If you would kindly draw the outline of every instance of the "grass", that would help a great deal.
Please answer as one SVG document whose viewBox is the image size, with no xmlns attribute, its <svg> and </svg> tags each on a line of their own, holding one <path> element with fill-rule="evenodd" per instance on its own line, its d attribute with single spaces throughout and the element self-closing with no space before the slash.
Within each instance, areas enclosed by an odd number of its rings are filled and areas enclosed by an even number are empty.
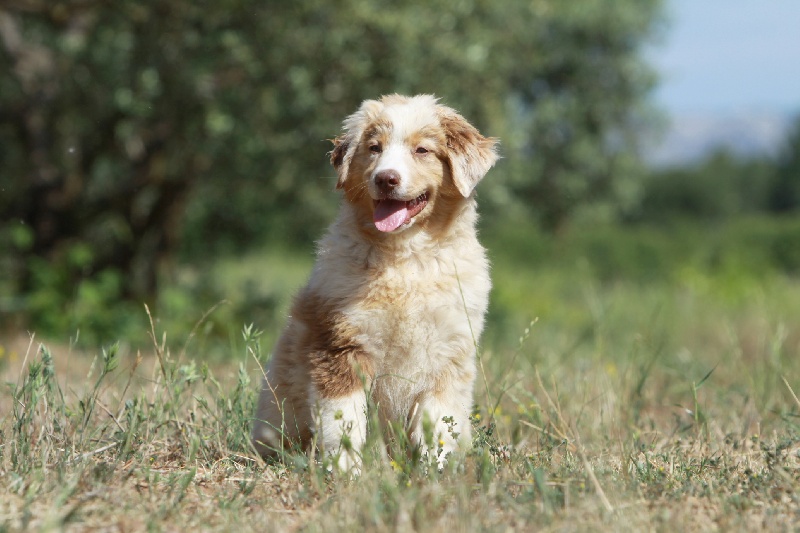
<svg viewBox="0 0 800 533">
<path fill-rule="evenodd" d="M 0 369 L 4 386 L 0 400 L 0 530 L 117 529 L 124 530 L 421 531 L 594 530 L 793 530 L 800 518 L 800 283 L 789 275 L 730 270 L 717 274 L 691 263 L 678 265 L 661 279 L 613 279 L 595 272 L 586 261 L 532 268 L 495 256 L 492 310 L 480 360 L 483 378 L 476 385 L 473 446 L 441 472 L 401 453 L 385 460 L 374 438 L 365 455 L 365 472 L 356 480 L 340 477 L 311 457 L 295 453 L 269 465 L 257 458 L 247 440 L 260 371 L 257 361 L 272 348 L 272 336 L 250 329 L 226 342 L 227 357 L 200 357 L 207 347 L 205 322 L 172 344 L 160 328 L 169 321 L 154 320 L 147 349 L 136 350 L 123 339 L 94 353 L 65 343 L 40 344 L 36 338 L 8 338 L 0 344 Z M 268 264 L 280 286 L 295 283 L 302 259 L 282 271 L 276 261 Z M 275 295 L 274 309 L 286 303 Z"/>
</svg>

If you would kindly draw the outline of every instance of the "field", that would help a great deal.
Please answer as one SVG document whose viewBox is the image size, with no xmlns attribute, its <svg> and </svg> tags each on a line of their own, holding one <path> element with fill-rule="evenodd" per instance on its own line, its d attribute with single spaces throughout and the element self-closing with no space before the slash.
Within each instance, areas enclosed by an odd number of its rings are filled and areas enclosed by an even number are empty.
<svg viewBox="0 0 800 533">
<path fill-rule="evenodd" d="M 224 305 L 181 325 L 165 314 L 188 313 L 189 303 L 176 294 L 151 317 L 142 312 L 151 341 L 141 345 L 124 338 L 95 350 L 67 339 L 42 341 L 34 335 L 14 335 L 0 342 L 0 370 L 4 387 L 0 397 L 0 530 L 334 531 L 717 530 L 796 530 L 800 515 L 800 279 L 770 266 L 758 246 L 751 248 L 715 229 L 675 245 L 645 231 L 626 234 L 624 247 L 612 248 L 621 235 L 576 237 L 561 244 L 526 239 L 525 244 L 487 232 L 494 263 L 492 309 L 481 352 L 475 399 L 473 446 L 440 472 L 394 444 L 388 457 L 376 436 L 365 451 L 365 472 L 355 480 L 328 471 L 326 465 L 297 452 L 265 465 L 248 446 L 248 431 L 261 364 L 267 358 L 288 297 L 311 266 L 307 255 L 265 253 L 219 262 L 203 274 L 187 273 L 185 283 L 217 283 L 232 300 L 251 298 L 253 310 L 271 301 L 272 312 L 218 340 L 219 316 L 231 323 L 249 314 Z"/>
</svg>

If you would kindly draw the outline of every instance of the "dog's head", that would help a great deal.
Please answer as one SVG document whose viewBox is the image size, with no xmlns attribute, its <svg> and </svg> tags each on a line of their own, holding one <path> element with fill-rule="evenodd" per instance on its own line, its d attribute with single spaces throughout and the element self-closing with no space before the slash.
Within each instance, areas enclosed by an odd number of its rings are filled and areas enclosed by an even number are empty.
<svg viewBox="0 0 800 533">
<path fill-rule="evenodd" d="M 450 205 L 471 197 L 476 185 L 497 160 L 496 139 L 484 137 L 453 109 L 438 104 L 435 97 L 427 95 L 409 97 L 390 95 L 378 100 L 367 100 L 344 121 L 344 132 L 334 140 L 331 161 L 338 174 L 337 188 L 344 189 L 347 200 L 371 216 L 375 228 L 382 232 L 400 232 L 414 225 L 424 224 L 438 208 L 436 204 Z"/>
</svg>

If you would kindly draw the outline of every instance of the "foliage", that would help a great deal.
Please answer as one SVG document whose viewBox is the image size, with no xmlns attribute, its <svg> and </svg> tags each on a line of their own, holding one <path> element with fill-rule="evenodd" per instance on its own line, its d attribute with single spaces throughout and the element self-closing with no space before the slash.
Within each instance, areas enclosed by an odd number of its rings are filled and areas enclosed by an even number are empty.
<svg viewBox="0 0 800 533">
<path fill-rule="evenodd" d="M 689 217 L 701 220 L 727 219 L 747 214 L 769 212 L 771 208 L 771 198 L 775 193 L 775 164 L 767 158 L 741 159 L 726 151 L 717 151 L 696 165 L 663 169 L 649 175 L 643 188 L 643 197 L 641 203 L 629 216 L 633 219 L 662 222 L 677 217 Z"/>
<path fill-rule="evenodd" d="M 712 152 L 704 159 L 696 163 L 653 170 L 647 174 L 642 186 L 640 203 L 626 213 L 624 218 L 628 221 L 667 224 L 675 218 L 691 218 L 699 221 L 724 220 L 760 213 L 783 215 L 795 213 L 800 209 L 800 144 L 800 117 L 797 117 L 786 138 L 778 156 L 769 155 L 742 157 L 723 149 Z"/>
<path fill-rule="evenodd" d="M 332 4 L 318 0 L 290 3 L 245 1 L 152 3 L 132 0 L 23 2 L 7 3 L 0 12 L 0 82 L 0 241 L 3 290 L 14 298 L 0 302 L 0 313 L 24 311 L 37 320 L 37 298 L 65 314 L 77 288 L 88 279 L 102 304 L 125 298 L 153 303 L 158 281 L 179 246 L 194 261 L 266 241 L 305 243 L 316 237 L 335 209 L 326 141 L 338 133 L 340 121 L 363 99 L 391 92 L 433 92 L 461 111 L 488 134 L 502 138 L 504 161 L 482 188 L 486 212 L 530 211 L 554 228 L 584 202 L 628 203 L 634 195 L 633 179 L 638 171 L 633 134 L 652 75 L 638 53 L 659 18 L 659 0 L 567 3 L 545 0 L 374 3 L 352 0 Z M 41 279 L 58 279 L 48 286 Z"/>
<path fill-rule="evenodd" d="M 659 2 L 614 2 L 559 3 L 545 7 L 543 3 L 533 3 L 535 25 L 531 29 L 528 17 L 521 13 L 509 21 L 512 34 L 532 33 L 530 38 L 514 42 L 514 48 L 501 56 L 515 65 L 508 69 L 515 83 L 508 100 L 512 117 L 502 136 L 509 159 L 507 172 L 510 185 L 506 192 L 530 207 L 545 229 L 557 232 L 583 204 L 599 204 L 612 212 L 625 211 L 637 201 L 637 181 L 644 173 L 637 155 L 638 136 L 653 117 L 645 111 L 643 98 L 654 83 L 654 75 L 639 56 L 639 47 L 653 34 Z M 517 63 L 519 56 L 530 58 L 532 68 L 522 70 Z"/>
<path fill-rule="evenodd" d="M 774 186 L 769 197 L 769 201 L 771 209 L 778 212 L 800 211 L 800 116 L 795 121 L 793 129 L 790 133 L 776 164 L 776 178 Z"/>
<path fill-rule="evenodd" d="M 486 244 L 492 264 L 493 289 L 487 330 L 489 335 L 512 336 L 533 317 L 528 307 L 542 296 L 540 283 L 551 284 L 546 301 L 572 297 L 578 288 L 570 280 L 590 278 L 601 287 L 613 287 L 620 284 L 680 286 L 688 279 L 711 279 L 735 285 L 750 280 L 794 279 L 800 274 L 800 219 L 796 216 L 773 217 L 755 214 L 747 217 L 698 221 L 690 218 L 674 218 L 651 223 L 604 225 L 575 223 L 557 236 L 530 228 L 524 221 L 509 219 L 504 223 L 494 222 L 481 230 L 481 240 Z M 195 350 L 212 358 L 222 357 L 242 323 L 255 323 L 264 333 L 264 343 L 270 347 L 284 325 L 292 297 L 305 282 L 314 259 L 311 250 L 296 250 L 271 246 L 205 264 L 180 266 L 175 281 L 161 291 L 154 306 L 150 307 L 155 323 L 171 332 L 171 342 L 194 333 Z M 143 306 L 102 298 L 110 289 L 100 279 L 81 282 L 75 297 L 63 302 L 69 313 L 58 312 L 59 307 L 44 297 L 58 298 L 57 291 L 40 290 L 29 300 L 36 305 L 40 334 L 49 331 L 65 331 L 83 346 L 93 346 L 123 336 L 135 347 L 148 343 L 148 317 Z"/>
</svg>

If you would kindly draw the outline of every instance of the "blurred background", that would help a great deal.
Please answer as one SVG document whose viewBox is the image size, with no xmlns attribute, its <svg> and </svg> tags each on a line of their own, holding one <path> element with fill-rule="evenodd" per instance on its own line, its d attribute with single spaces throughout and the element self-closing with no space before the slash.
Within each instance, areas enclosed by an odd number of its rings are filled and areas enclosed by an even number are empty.
<svg viewBox="0 0 800 533">
<path fill-rule="evenodd" d="M 313 261 L 314 243 L 338 209 L 327 153 L 343 119 L 364 99 L 391 93 L 435 93 L 487 134 L 501 139 L 502 160 L 480 185 L 481 235 L 494 264 L 494 288 L 485 345 L 512 346 L 535 317 L 568 350 L 597 332 L 598 300 L 605 310 L 639 298 L 649 300 L 647 316 L 689 291 L 727 306 L 745 306 L 760 295 L 796 293 L 800 277 L 800 4 L 794 1 L 558 0 L 259 1 L 3 0 L 0 4 L 0 336 L 11 338 L 31 332 L 55 342 L 94 346 L 119 340 L 134 346 L 148 343 L 149 318 L 176 343 L 195 333 L 197 354 L 228 354 L 245 324 L 255 324 L 269 346 L 279 331 L 293 292 L 303 283 Z M 622 332 L 636 317 L 618 321 Z"/>
</svg>

